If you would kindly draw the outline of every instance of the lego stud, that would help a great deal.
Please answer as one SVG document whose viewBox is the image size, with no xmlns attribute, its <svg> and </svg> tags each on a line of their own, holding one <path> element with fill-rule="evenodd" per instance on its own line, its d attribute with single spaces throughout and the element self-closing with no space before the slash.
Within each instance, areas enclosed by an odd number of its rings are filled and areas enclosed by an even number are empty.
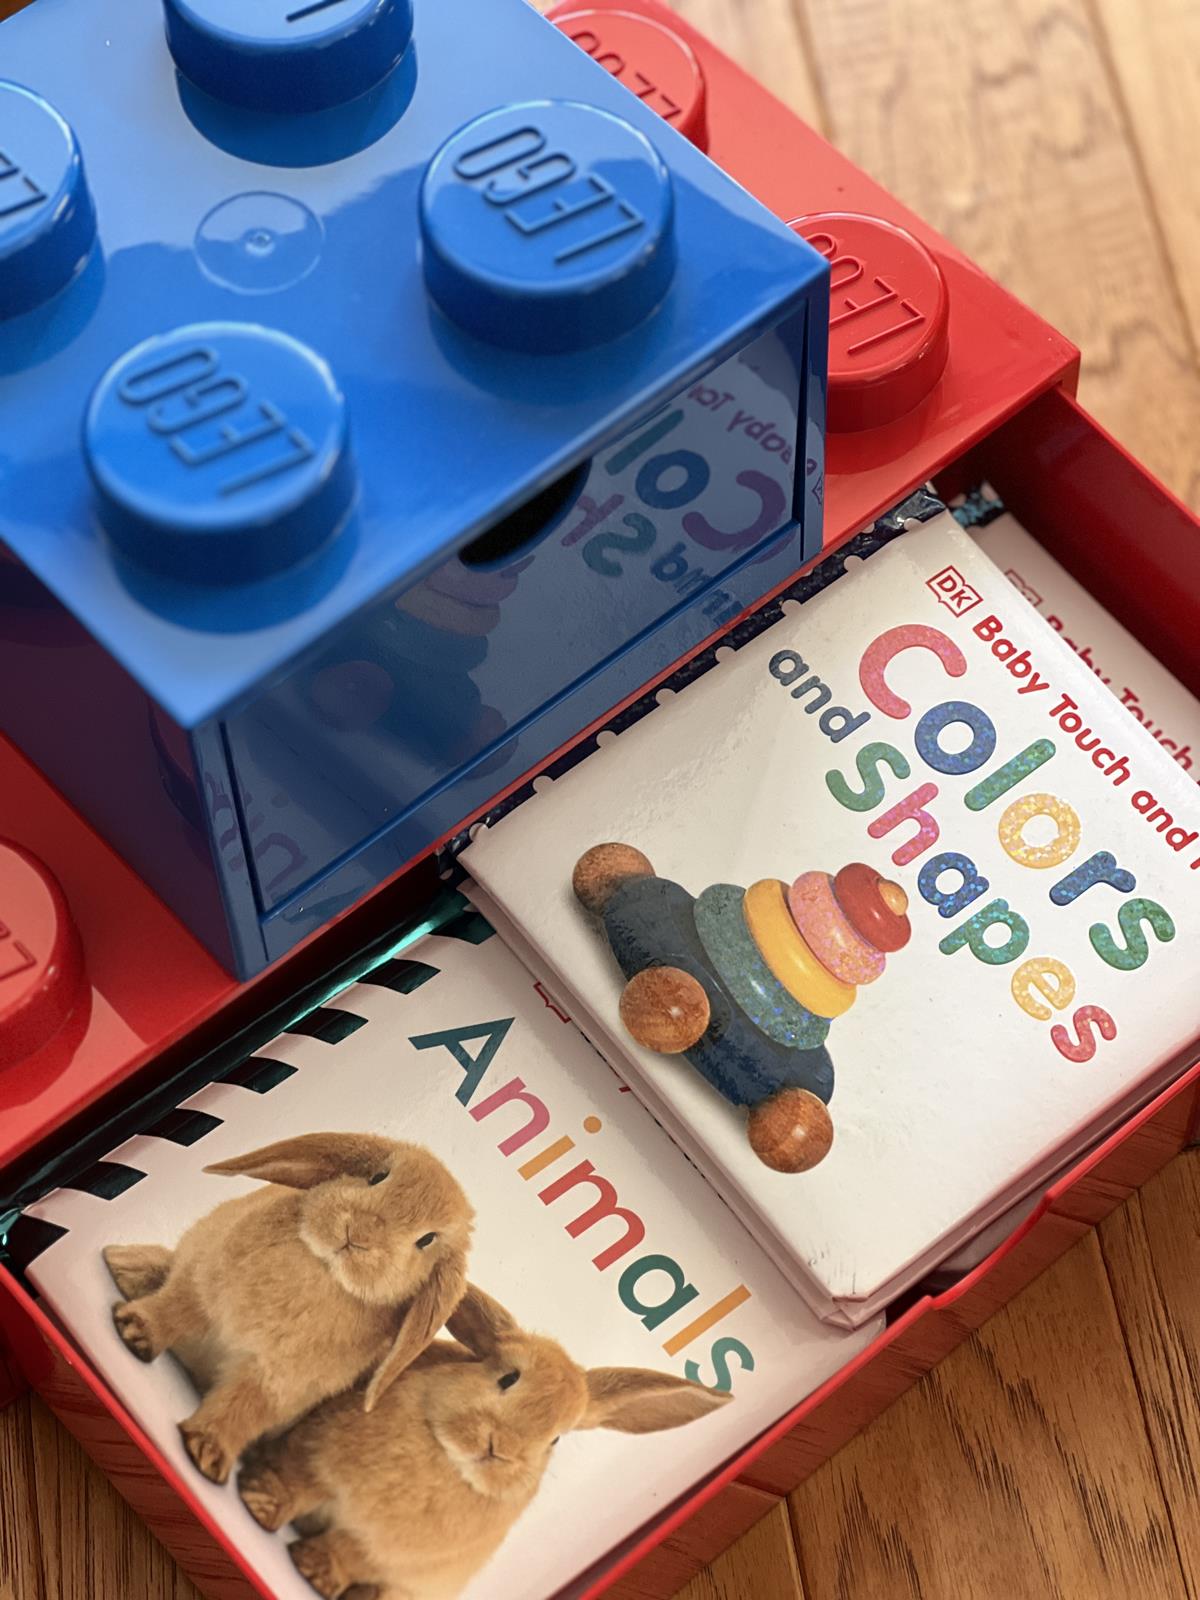
<svg viewBox="0 0 1200 1600">
<path fill-rule="evenodd" d="M 58 1033 L 85 997 L 86 987 L 81 940 L 60 885 L 45 864 L 33 854 L 11 842 L 0 839 L 0 903 L 4 914 L 0 926 L 0 1068 L 17 1063 L 41 1048 Z"/>
<path fill-rule="evenodd" d="M 646 105 L 701 149 L 707 148 L 706 86 L 702 68 L 692 48 L 680 35 L 656 20 L 627 11 L 566 7 L 551 12 L 549 20 Z"/>
<path fill-rule="evenodd" d="M 0 81 L 0 319 L 15 316 L 44 303 L 65 288 L 81 272 L 96 237 L 96 220 L 79 147 L 71 128 L 53 107 L 36 94 L 12 82 Z"/>
<path fill-rule="evenodd" d="M 316 112 L 352 101 L 384 79 L 403 57 L 413 34 L 413 0 L 252 0 L 164 0 L 167 40 L 177 68 L 195 86 L 226 103 L 252 110 L 277 113 Z"/>
<path fill-rule="evenodd" d="M 833 432 L 852 432 L 877 427 L 909 414 L 925 399 L 940 378 L 949 354 L 949 295 L 942 269 L 930 251 L 908 231 L 876 217 L 847 213 L 828 213 L 800 217 L 789 226 L 829 260 L 831 269 L 827 425 Z"/>
<path fill-rule="evenodd" d="M 674 199 L 670 172 L 647 138 L 622 119 L 593 107 L 562 100 L 517 104 L 476 119 L 449 139 L 430 162 L 420 190 L 420 221 L 426 286 L 443 313 L 458 327 L 490 343 L 534 354 L 583 349 L 626 334 L 642 324 L 666 297 L 675 271 Z"/>
<path fill-rule="evenodd" d="M 182 582 L 212 585 L 243 583 L 277 573 L 313 555 L 339 532 L 353 503 L 356 485 L 345 401 L 327 365 L 312 350 L 282 333 L 248 323 L 195 324 L 143 342 L 121 357 L 100 380 L 88 406 L 84 427 L 84 452 L 96 492 L 101 523 L 116 548 L 145 569 Z"/>
</svg>

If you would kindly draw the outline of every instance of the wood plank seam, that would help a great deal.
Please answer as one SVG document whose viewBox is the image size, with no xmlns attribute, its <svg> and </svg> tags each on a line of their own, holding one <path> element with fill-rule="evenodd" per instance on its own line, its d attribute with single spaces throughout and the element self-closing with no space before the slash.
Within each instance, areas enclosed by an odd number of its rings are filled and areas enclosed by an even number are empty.
<svg viewBox="0 0 1200 1600">
<path fill-rule="evenodd" d="M 804 0 L 788 0 L 799 44 L 800 52 L 805 59 L 819 116 L 819 120 L 816 125 L 825 138 L 834 143 L 833 123 L 829 94 Z"/>
<path fill-rule="evenodd" d="M 1200 344 L 1180 278 L 1173 248 L 1161 215 L 1137 123 L 1113 55 L 1111 39 L 1096 0 L 1082 0 L 1090 20 L 1098 52 L 1117 114 L 1128 146 L 1137 184 L 1144 200 L 1150 226 L 1163 264 L 1163 268 L 1193 366 L 1200 371 Z"/>
<path fill-rule="evenodd" d="M 1160 1340 L 1164 1347 L 1178 1346 L 1183 1352 L 1187 1390 L 1182 1389 L 1169 1362 L 1163 1362 L 1173 1403 L 1170 1410 L 1151 1392 L 1143 1372 L 1128 1314 L 1122 1279 L 1115 1275 L 1104 1242 L 1104 1230 L 1099 1232 L 1100 1255 L 1129 1362 L 1143 1423 L 1189 1600 L 1196 1600 L 1196 1590 L 1182 1541 L 1166 1462 L 1162 1459 L 1160 1438 L 1172 1441 L 1171 1452 L 1175 1469 L 1195 1493 L 1198 1486 L 1196 1463 L 1190 1457 L 1181 1423 L 1187 1405 L 1194 1409 L 1200 1394 L 1200 1375 L 1189 1348 L 1175 1322 L 1170 1299 L 1160 1279 L 1141 1207 L 1140 1195 L 1135 1195 L 1121 1208 L 1120 1219 L 1136 1233 L 1140 1256 L 1153 1283 L 1156 1319 L 1166 1325 Z"/>
</svg>

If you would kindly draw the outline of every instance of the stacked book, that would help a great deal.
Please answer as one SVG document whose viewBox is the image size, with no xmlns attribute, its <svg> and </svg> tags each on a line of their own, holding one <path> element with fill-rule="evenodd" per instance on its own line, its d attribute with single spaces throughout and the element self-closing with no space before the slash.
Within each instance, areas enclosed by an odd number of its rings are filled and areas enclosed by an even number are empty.
<svg viewBox="0 0 1200 1600">
<path fill-rule="evenodd" d="M 30 1281 L 277 1600 L 376 1593 L 391 1600 L 537 1600 L 556 1592 L 747 1444 L 865 1347 L 876 1328 L 848 1335 L 816 1319 L 745 1230 L 575 1027 L 556 994 L 526 971 L 477 914 L 451 917 L 182 1105 L 172 1130 L 139 1134 L 27 1213 L 51 1242 L 26 1268 Z"/>
<path fill-rule="evenodd" d="M 475 909 L 448 899 L 433 926 L 309 1015 L 38 1204 L 28 1278 L 269 1592 L 283 1600 L 536 1600 L 570 1591 L 595 1564 L 850 1362 L 881 1330 L 885 1308 L 906 1289 L 989 1246 L 1050 1177 L 1170 1078 L 1200 1023 L 1193 954 L 1200 931 L 1200 798 L 1189 766 L 1200 735 L 1197 707 L 1053 565 L 1010 523 L 994 522 L 974 541 L 945 512 L 887 542 L 677 689 L 475 837 L 463 856 Z"/>
<path fill-rule="evenodd" d="M 859 1327 L 1126 1115 L 1168 1078 L 1200 1022 L 1193 951 L 1200 932 L 1200 794 L 1184 768 L 1059 632 L 1045 623 L 946 512 L 898 538 L 724 660 L 476 839 L 464 858 L 491 918 L 528 963 L 567 996 L 584 1031 L 628 1080 L 822 1319 Z"/>
</svg>

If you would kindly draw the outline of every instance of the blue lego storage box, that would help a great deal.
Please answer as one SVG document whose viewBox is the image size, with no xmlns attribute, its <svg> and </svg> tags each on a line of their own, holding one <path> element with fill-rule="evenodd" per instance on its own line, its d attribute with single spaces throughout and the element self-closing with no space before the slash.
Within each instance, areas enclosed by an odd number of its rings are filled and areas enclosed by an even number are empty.
<svg viewBox="0 0 1200 1600">
<path fill-rule="evenodd" d="M 386 878 L 820 551 L 827 263 L 520 0 L 38 0 L 0 31 L 0 724 L 225 963 L 248 977 Z"/>
</svg>

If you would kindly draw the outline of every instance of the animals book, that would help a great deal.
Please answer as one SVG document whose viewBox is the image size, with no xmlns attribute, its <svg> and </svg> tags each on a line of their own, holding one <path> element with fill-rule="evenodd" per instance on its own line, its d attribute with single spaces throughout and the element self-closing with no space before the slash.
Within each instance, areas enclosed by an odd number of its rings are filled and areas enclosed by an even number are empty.
<svg viewBox="0 0 1200 1600">
<path fill-rule="evenodd" d="M 435 932 L 393 956 L 36 1206 L 21 1221 L 40 1244 L 25 1270 L 35 1289 L 277 1600 L 538 1600 L 559 1592 L 838 1371 L 867 1341 L 820 1324 L 743 1228 L 576 1028 L 555 992 L 529 974 L 478 915 L 462 904 Z"/>
<path fill-rule="evenodd" d="M 582 1027 L 734 1207 L 820 1316 L 859 1325 L 1099 1136 L 1183 1063 L 1200 1030 L 1194 956 L 1200 929 L 1200 798 L 1188 775 L 945 513 L 895 539 L 660 704 L 477 837 L 463 858 L 480 896 L 536 971 L 566 994 Z"/>
</svg>

